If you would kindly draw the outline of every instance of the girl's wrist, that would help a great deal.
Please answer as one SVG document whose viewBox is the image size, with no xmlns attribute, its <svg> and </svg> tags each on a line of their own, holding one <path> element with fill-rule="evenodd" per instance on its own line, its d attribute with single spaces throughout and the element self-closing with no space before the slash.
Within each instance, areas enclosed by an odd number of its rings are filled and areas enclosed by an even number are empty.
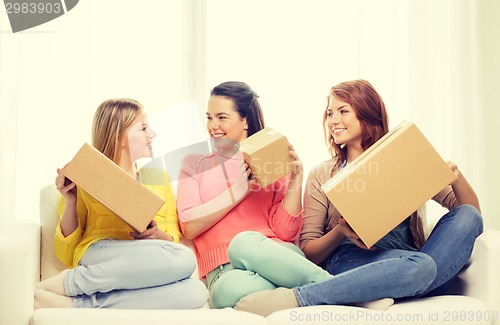
<svg viewBox="0 0 500 325">
<path fill-rule="evenodd" d="M 248 186 L 246 189 L 241 186 L 237 186 L 237 184 L 233 184 L 235 185 L 229 187 L 228 190 L 229 195 L 232 203 L 238 202 L 244 198 L 249 191 L 249 190 Z"/>
<path fill-rule="evenodd" d="M 294 174 L 292 173 L 290 177 L 290 178 L 289 185 L 298 184 L 302 185 L 303 179 L 303 173 Z"/>
</svg>

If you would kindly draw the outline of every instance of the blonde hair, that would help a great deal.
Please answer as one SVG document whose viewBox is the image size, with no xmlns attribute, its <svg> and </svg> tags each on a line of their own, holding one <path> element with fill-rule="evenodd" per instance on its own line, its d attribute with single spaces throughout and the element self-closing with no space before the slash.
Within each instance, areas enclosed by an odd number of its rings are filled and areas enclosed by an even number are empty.
<svg viewBox="0 0 500 325">
<path fill-rule="evenodd" d="M 92 130 L 92 145 L 110 159 L 118 164 L 121 154 L 120 146 L 123 140 L 124 132 L 132 123 L 144 110 L 143 106 L 136 100 L 124 98 L 108 99 L 101 103 L 97 109 L 94 115 Z"/>
</svg>

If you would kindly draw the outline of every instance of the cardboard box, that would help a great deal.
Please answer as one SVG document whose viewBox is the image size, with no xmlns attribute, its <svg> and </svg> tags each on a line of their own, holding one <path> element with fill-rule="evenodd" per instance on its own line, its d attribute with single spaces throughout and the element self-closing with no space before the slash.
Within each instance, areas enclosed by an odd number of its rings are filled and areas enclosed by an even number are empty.
<svg viewBox="0 0 500 325">
<path fill-rule="evenodd" d="M 293 165 L 291 164 L 294 160 L 290 154 L 286 137 L 282 135 L 270 128 L 264 128 L 239 143 L 239 148 L 243 153 L 245 159 L 252 171 L 252 175 L 261 187 L 265 187 L 282 177 L 290 173 L 293 169 Z"/>
<path fill-rule="evenodd" d="M 456 176 L 416 126 L 410 122 L 404 121 L 380 139 L 323 185 L 322 188 L 329 199 L 357 234 L 367 247 L 371 247 L 379 240 L 445 187 L 455 180 Z"/>
<path fill-rule="evenodd" d="M 141 232 L 145 230 L 152 219 L 165 202 L 163 200 L 140 183 L 134 178 L 95 148 L 89 144 L 85 143 L 70 162 L 63 168 L 62 173 L 79 187 L 91 195 L 115 214 L 131 226 L 136 231 Z"/>
</svg>

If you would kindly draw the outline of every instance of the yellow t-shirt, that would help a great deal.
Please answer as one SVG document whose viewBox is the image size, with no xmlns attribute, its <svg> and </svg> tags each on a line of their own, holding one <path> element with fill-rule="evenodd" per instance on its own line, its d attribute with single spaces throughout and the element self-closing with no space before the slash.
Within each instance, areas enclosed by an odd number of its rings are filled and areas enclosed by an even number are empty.
<svg viewBox="0 0 500 325">
<path fill-rule="evenodd" d="M 78 226 L 76 230 L 66 237 L 63 236 L 59 224 L 56 230 L 54 245 L 56 254 L 63 264 L 69 267 L 76 267 L 90 245 L 98 240 L 105 239 L 132 240 L 130 233 L 133 229 L 103 205 L 90 195 L 81 189 L 77 187 L 77 201 L 76 206 L 78 221 Z M 164 170 L 142 168 L 139 173 L 139 181 L 146 187 L 163 199 L 165 202 L 154 218 L 158 225 L 158 227 L 173 238 L 174 242 L 180 242 L 181 235 L 178 223 L 175 199 L 169 176 Z M 61 216 L 65 206 L 63 197 L 59 204 L 59 215 Z"/>
</svg>

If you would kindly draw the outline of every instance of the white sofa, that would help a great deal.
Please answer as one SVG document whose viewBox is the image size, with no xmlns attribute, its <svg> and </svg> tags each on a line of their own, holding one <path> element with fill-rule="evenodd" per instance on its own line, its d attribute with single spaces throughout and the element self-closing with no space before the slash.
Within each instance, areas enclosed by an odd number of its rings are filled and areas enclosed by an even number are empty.
<svg viewBox="0 0 500 325">
<path fill-rule="evenodd" d="M 52 184 L 41 189 L 40 196 L 40 224 L 19 222 L 8 225 L 0 230 L 0 325 L 50 325 L 83 324 L 87 325 L 152 323 L 157 324 L 324 324 L 332 323 L 345 324 L 384 324 L 388 323 L 401 324 L 500 324 L 500 280 L 496 274 L 500 268 L 500 231 L 487 230 L 477 239 L 473 254 L 468 267 L 462 272 L 449 295 L 415 300 L 397 303 L 384 312 L 349 306 L 318 306 L 285 310 L 264 317 L 231 309 L 213 310 L 206 307 L 195 310 L 130 310 L 96 309 L 42 309 L 34 310 L 34 286 L 36 282 L 58 273 L 63 267 L 54 255 L 52 242 L 54 231 L 58 219 L 56 206 L 60 195 Z M 183 242 L 189 246 L 190 242 Z"/>
</svg>

